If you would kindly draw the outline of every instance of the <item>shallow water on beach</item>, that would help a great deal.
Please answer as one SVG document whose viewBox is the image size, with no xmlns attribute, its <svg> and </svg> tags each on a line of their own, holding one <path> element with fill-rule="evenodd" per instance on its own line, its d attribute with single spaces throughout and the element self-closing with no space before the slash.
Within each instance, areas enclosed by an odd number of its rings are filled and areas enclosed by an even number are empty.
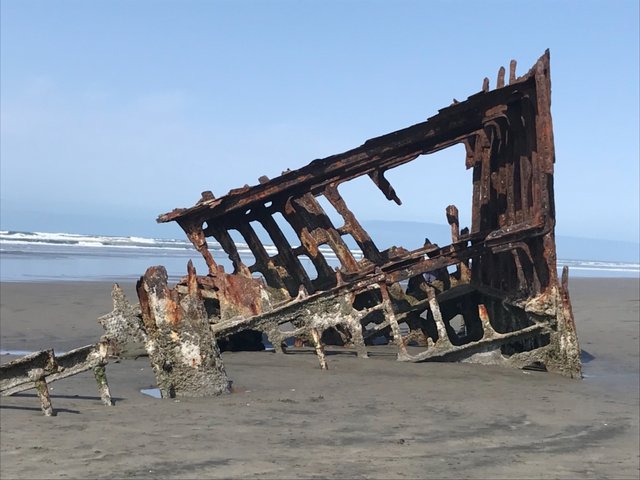
<svg viewBox="0 0 640 480">
<path fill-rule="evenodd" d="M 161 393 L 159 388 L 143 388 L 145 389 L 140 389 L 140 392 L 145 395 L 149 396 L 153 398 L 161 399 Z"/>
<path fill-rule="evenodd" d="M 37 352 L 34 351 L 22 350 L 10 350 L 0 349 L 0 356 L 15 356 L 20 357 L 30 355 Z"/>
<path fill-rule="evenodd" d="M 194 250 L 170 251 L 151 248 L 147 249 L 104 247 L 77 247 L 46 245 L 29 246 L 29 249 L 10 247 L 3 245 L 0 251 L 1 270 L 0 268 L 0 281 L 58 281 L 133 280 L 139 278 L 150 266 L 164 265 L 170 277 L 180 277 L 185 274 L 188 261 L 192 260 L 197 271 L 206 272 L 206 266 L 203 259 Z M 219 258 L 221 262 L 227 259 Z"/>
</svg>

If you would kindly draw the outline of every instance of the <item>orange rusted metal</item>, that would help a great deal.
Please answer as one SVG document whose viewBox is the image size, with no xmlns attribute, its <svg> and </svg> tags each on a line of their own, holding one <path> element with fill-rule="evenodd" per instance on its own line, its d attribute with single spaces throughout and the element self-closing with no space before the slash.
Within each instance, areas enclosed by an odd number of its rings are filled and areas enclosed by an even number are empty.
<svg viewBox="0 0 640 480">
<path fill-rule="evenodd" d="M 210 320 L 218 336 L 253 328 L 267 334 L 277 350 L 287 334 L 279 326 L 290 321 L 296 335 L 307 335 L 321 351 L 315 332 L 355 347 L 366 357 L 366 345 L 381 337 L 395 340 L 401 360 L 416 361 L 465 358 L 524 366 L 532 362 L 546 364 L 546 368 L 570 376 L 580 376 L 579 351 L 567 291 L 558 283 L 554 234 L 555 218 L 553 187 L 554 144 L 550 104 L 550 69 L 548 50 L 524 76 L 516 77 L 514 60 L 510 64 L 509 83 L 505 85 L 505 68 L 500 68 L 496 89 L 490 91 L 486 78 L 481 92 L 445 108 L 426 121 L 368 141 L 358 148 L 319 160 L 270 180 L 263 176 L 256 185 L 236 189 L 219 198 L 206 191 L 194 207 L 174 210 L 158 217 L 159 222 L 177 221 L 208 264 L 209 274 L 197 280 L 209 303 Z M 441 247 L 426 241 L 424 247 L 411 251 L 397 247 L 380 250 L 347 206 L 339 191 L 341 184 L 366 174 L 391 202 L 402 203 L 384 173 L 417 158 L 457 144 L 465 145 L 465 167 L 473 170 L 472 216 L 469 228 L 460 229 L 457 207 L 449 206 L 445 214 L 451 227 L 451 244 Z M 216 262 L 208 246 L 212 240 L 221 246 L 235 268 L 228 274 Z M 239 231 L 256 261 L 246 266 L 229 231 Z M 300 244 L 292 247 L 274 216 L 281 216 L 294 229 Z M 323 195 L 345 222 L 336 227 L 317 199 Z M 265 229 L 278 253 L 270 254 L 256 232 L 257 225 Z M 364 256 L 359 260 L 348 247 L 343 237 L 352 236 Z M 324 254 L 328 248 L 337 259 L 339 267 L 334 269 Z M 318 276 L 310 276 L 303 266 L 310 260 Z M 451 323 L 461 316 L 464 328 L 456 330 Z M 560 345 L 573 345 L 564 355 L 558 355 Z M 414 351 L 416 342 L 427 350 Z"/>
</svg>

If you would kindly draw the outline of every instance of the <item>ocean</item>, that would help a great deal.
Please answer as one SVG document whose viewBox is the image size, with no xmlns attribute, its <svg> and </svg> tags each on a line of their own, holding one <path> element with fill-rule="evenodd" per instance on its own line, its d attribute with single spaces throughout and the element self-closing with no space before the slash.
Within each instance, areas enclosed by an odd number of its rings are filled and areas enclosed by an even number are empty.
<svg viewBox="0 0 640 480">
<path fill-rule="evenodd" d="M 171 279 L 175 280 L 185 275 L 187 262 L 191 259 L 197 271 L 204 274 L 207 270 L 204 260 L 187 240 L 146 238 L 133 236 L 127 237 L 104 236 L 63 233 L 0 231 L 0 282 L 47 281 L 122 281 L 138 279 L 149 266 L 164 265 Z M 571 277 L 618 277 L 639 278 L 640 266 L 637 262 L 611 262 L 588 259 L 558 259 L 558 269 L 569 265 Z M 232 271 L 231 263 L 220 246 L 214 242 L 209 242 L 209 246 L 217 262 L 225 267 L 228 272 Z M 237 243 L 239 254 L 251 265 L 253 256 L 245 244 Z M 331 249 L 326 246 L 323 252 L 327 260 L 337 266 L 337 260 Z M 273 246 L 266 246 L 267 251 L 274 255 L 278 250 Z M 362 251 L 352 250 L 356 259 L 362 258 Z"/>
</svg>

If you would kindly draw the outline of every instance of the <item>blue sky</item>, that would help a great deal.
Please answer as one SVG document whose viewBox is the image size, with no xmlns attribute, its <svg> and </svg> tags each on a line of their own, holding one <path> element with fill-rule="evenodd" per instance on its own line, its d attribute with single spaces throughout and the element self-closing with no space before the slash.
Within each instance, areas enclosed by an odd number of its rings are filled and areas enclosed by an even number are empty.
<svg viewBox="0 0 640 480">
<path fill-rule="evenodd" d="M 256 183 L 259 175 L 277 176 L 287 168 L 299 168 L 310 161 L 358 146 L 367 139 L 423 121 L 445 106 L 479 91 L 485 75 L 494 83 L 498 67 L 518 59 L 518 74 L 525 73 L 546 48 L 551 49 L 552 105 L 557 160 L 555 181 L 558 234 L 639 241 L 639 14 L 637 1 L 359 1 L 116 1 L 1 0 L 0 89 L 0 228 L 182 238 L 178 226 L 154 224 L 156 216 L 177 207 L 193 206 L 204 189 L 219 196 L 236 187 Z M 460 208 L 464 225 L 470 204 L 471 179 L 460 147 L 394 170 L 389 176 L 404 205 L 388 203 L 368 179 L 356 182 L 343 192 L 348 204 L 361 219 L 411 220 L 444 223 L 444 207 L 453 202 Z"/>
</svg>

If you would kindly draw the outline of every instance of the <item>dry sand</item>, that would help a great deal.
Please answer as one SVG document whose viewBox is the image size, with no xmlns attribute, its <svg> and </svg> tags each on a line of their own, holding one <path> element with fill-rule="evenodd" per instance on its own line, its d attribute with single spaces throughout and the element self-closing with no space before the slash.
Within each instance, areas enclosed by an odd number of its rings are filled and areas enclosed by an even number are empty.
<svg viewBox="0 0 640 480">
<path fill-rule="evenodd" d="M 639 478 L 639 283 L 637 279 L 573 279 L 570 284 L 581 347 L 588 353 L 584 380 L 570 380 L 553 374 L 467 364 L 399 364 L 383 347 L 367 361 L 344 352 L 328 356 L 330 371 L 320 371 L 313 353 L 281 355 L 265 352 L 223 353 L 223 359 L 236 393 L 207 399 L 159 400 L 141 394 L 139 389 L 153 386 L 154 379 L 146 358 L 109 364 L 107 371 L 116 406 L 102 407 L 90 372 L 51 384 L 55 417 L 45 418 L 32 391 L 0 400 L 0 478 L 510 478 Z M 34 350 L 49 347 L 64 350 L 96 341 L 102 333 L 95 318 L 111 310 L 109 283 L 5 283 L 0 285 L 1 309 L 0 349 Z M 15 357 L 2 356 L 3 363 Z M 134 298 L 130 284 L 126 291 Z"/>
</svg>

